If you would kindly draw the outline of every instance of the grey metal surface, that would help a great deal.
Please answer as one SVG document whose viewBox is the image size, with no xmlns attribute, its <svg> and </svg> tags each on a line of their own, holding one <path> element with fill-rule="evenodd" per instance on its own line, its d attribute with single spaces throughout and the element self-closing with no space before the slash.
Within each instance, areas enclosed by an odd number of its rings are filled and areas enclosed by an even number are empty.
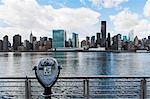
<svg viewBox="0 0 150 99">
<path fill-rule="evenodd" d="M 59 77 L 58 81 L 54 86 L 52 89 L 53 94 L 52 95 L 52 99 L 83 99 L 81 98 L 88 99 L 113 99 L 111 98 L 118 99 L 130 99 L 128 98 L 135 99 L 150 99 L 150 93 L 149 95 L 150 89 L 150 77 L 131 77 L 107 76 L 97 76 L 93 77 Z M 0 77 L 0 99 L 43 99 L 45 98 L 41 95 L 44 91 L 43 87 L 38 83 L 35 77 L 27 77 L 29 78 L 23 77 Z"/>
<path fill-rule="evenodd" d="M 37 70 L 35 70 L 37 77 L 44 86 L 45 87 L 50 87 L 54 82 L 57 78 L 59 72 L 59 68 L 57 60 L 53 58 L 44 58 L 42 59 L 41 59 L 37 67 Z"/>
</svg>

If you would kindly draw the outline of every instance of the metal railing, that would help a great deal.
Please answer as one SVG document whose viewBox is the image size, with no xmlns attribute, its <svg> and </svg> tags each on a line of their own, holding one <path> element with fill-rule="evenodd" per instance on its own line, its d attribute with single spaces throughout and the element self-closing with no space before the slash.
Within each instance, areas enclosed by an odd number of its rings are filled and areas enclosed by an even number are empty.
<svg viewBox="0 0 150 99">
<path fill-rule="evenodd" d="M 88 99 L 113 99 L 111 98 L 117 99 L 117 98 L 121 99 L 125 99 L 129 98 L 134 99 L 150 99 L 150 77 L 131 77 L 103 76 L 96 77 L 98 76 L 94 77 L 59 77 L 59 78 L 57 82 L 52 88 L 52 99 L 83 99 L 81 98 Z M 38 82 L 35 77 L 0 77 L 0 99 L 44 99 L 43 95 L 41 94 L 45 91 L 42 87 Z"/>
</svg>

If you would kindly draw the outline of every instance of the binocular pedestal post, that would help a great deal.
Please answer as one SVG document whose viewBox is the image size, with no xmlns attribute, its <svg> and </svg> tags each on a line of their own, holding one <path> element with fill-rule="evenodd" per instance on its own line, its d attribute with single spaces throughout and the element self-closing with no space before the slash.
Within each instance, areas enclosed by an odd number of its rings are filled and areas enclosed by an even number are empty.
<svg viewBox="0 0 150 99">
<path fill-rule="evenodd" d="M 45 88 L 44 90 L 44 94 L 43 94 L 45 98 L 46 99 L 51 99 L 51 93 L 52 95 L 51 88 L 50 86 L 49 88 Z"/>
</svg>

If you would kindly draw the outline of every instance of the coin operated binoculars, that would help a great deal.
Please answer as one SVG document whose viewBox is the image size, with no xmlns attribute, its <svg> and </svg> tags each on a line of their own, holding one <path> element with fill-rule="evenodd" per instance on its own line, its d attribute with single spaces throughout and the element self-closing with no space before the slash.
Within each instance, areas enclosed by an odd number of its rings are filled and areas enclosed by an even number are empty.
<svg viewBox="0 0 150 99">
<path fill-rule="evenodd" d="M 44 88 L 44 92 L 43 95 L 45 98 L 46 99 L 51 99 L 51 93 L 52 95 L 51 88 L 56 82 L 60 73 L 60 70 L 61 68 L 56 59 L 52 58 L 46 58 L 41 60 L 40 59 L 38 66 L 36 66 L 32 69 L 35 70 L 35 74 L 38 81 Z"/>
</svg>

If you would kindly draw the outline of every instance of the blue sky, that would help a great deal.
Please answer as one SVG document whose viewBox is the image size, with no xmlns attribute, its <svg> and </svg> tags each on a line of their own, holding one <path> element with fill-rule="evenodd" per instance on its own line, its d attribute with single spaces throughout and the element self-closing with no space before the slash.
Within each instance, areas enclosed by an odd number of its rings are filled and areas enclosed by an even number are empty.
<svg viewBox="0 0 150 99">
<path fill-rule="evenodd" d="M 89 8 L 93 10 L 101 13 L 101 19 L 105 20 L 109 20 L 109 15 L 113 15 L 117 13 L 123 9 L 126 8 L 130 9 L 130 10 L 139 14 L 143 13 L 143 9 L 147 0 L 130 0 L 127 2 L 122 3 L 124 4 L 119 5 L 119 8 L 114 7 L 112 8 L 107 8 L 99 7 L 95 5 L 92 4 L 89 0 L 85 0 L 85 4 L 84 4 L 79 0 L 37 0 L 38 3 L 42 5 L 52 5 L 53 7 L 58 9 L 63 7 L 76 8 L 84 7 Z"/>
<path fill-rule="evenodd" d="M 17 34 L 21 34 L 23 37 L 23 39 L 29 39 L 29 35 L 31 31 L 38 37 L 43 36 L 47 36 L 51 37 L 52 35 L 51 30 L 54 29 L 65 29 L 67 32 L 68 38 L 71 37 L 71 33 L 74 32 L 78 33 L 80 38 L 84 40 L 85 36 L 90 36 L 94 35 L 98 32 L 100 32 L 100 21 L 105 20 L 107 21 L 107 32 L 111 32 L 111 36 L 121 33 L 123 35 L 128 35 L 128 33 L 132 30 L 134 30 L 134 34 L 136 37 L 136 35 L 140 38 L 142 38 L 147 37 L 150 33 L 150 0 L 0 0 L 0 32 L 2 34 L 0 37 L 1 40 L 4 35 L 9 35 L 11 39 L 13 35 Z"/>
</svg>

